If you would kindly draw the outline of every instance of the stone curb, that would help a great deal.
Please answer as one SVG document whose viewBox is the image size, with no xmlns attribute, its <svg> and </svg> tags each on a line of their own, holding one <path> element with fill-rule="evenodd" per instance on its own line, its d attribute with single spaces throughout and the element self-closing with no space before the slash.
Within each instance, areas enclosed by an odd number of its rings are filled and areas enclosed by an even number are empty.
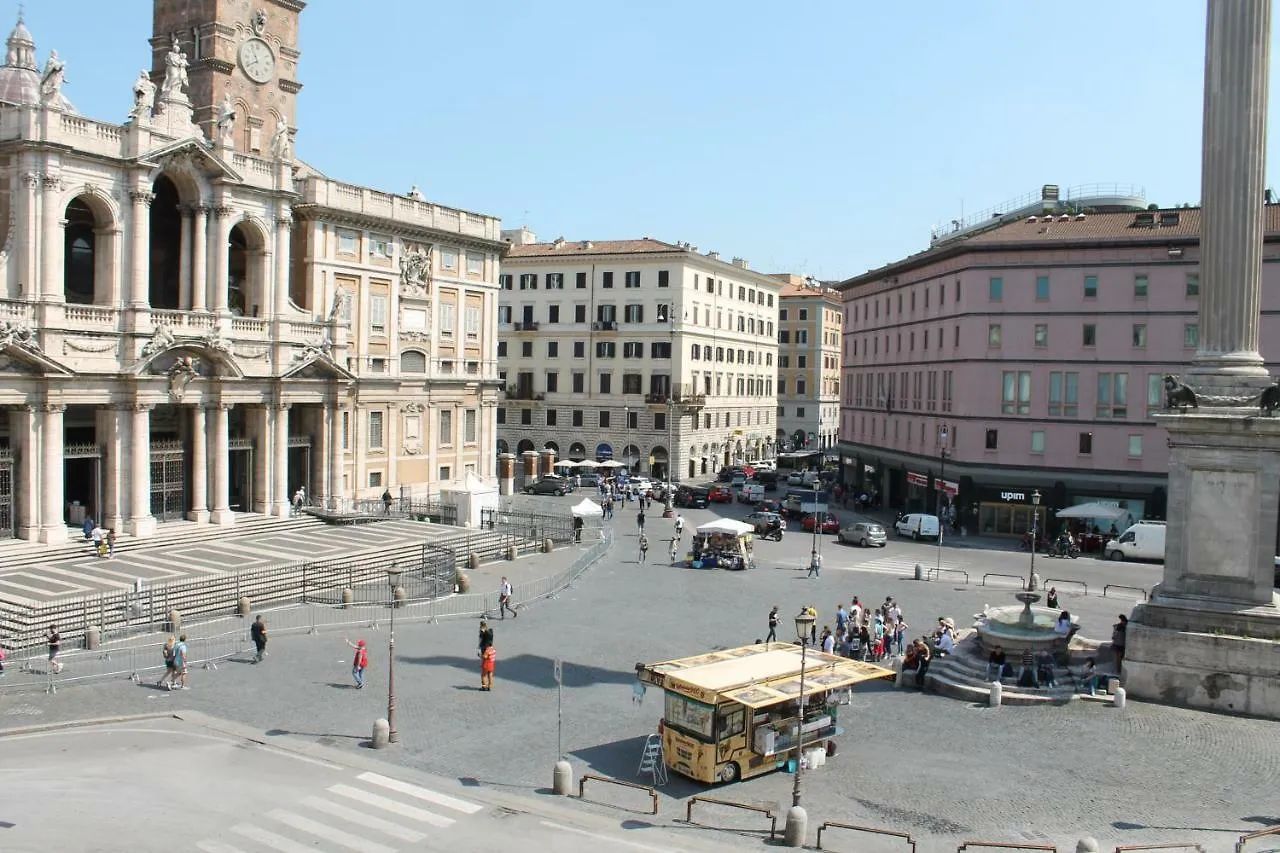
<svg viewBox="0 0 1280 853">
<path fill-rule="evenodd" d="M 130 715 L 124 715 L 68 721 L 36 725 L 7 728 L 0 728 L 0 739 L 10 737 L 77 728 L 81 728 L 160 719 L 181 719 L 180 715 L 170 712 Z"/>
</svg>

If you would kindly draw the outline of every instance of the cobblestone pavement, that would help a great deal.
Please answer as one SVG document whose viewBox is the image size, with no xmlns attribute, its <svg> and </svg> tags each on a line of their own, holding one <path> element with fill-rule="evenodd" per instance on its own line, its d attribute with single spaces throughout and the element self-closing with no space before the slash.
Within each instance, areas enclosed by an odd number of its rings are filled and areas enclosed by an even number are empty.
<svg viewBox="0 0 1280 853">
<path fill-rule="evenodd" d="M 415 543 L 463 532 L 461 528 L 412 521 L 392 520 L 355 525 L 313 525 L 303 528 L 245 534 L 230 532 L 218 538 L 123 551 L 109 561 L 95 556 L 87 543 L 81 556 L 0 571 L 0 595 L 10 600 L 49 601 L 62 597 L 133 590 L 136 578 L 150 584 L 204 576 L 221 575 L 230 571 L 264 569 L 305 559 L 323 560 Z"/>
<path fill-rule="evenodd" d="M 15 853 L 57 850 L 148 851 L 198 850 L 207 853 L 248 853 L 252 851 L 394 853 L 401 851 L 488 851 L 520 844 L 575 853 L 634 849 L 636 844 L 622 836 L 643 837 L 646 849 L 700 851 L 720 849 L 704 842 L 689 843 L 655 826 L 632 832 L 574 809 L 558 798 L 518 799 L 504 792 L 465 786 L 376 761 L 374 753 L 356 754 L 309 743 L 302 749 L 279 737 L 268 746 L 223 721 L 161 717 L 18 734 L 0 739 L 5 755 L 5 796 L 0 808 L 0 830 L 4 850 Z"/>
<path fill-rule="evenodd" d="M 945 613 L 963 623 L 986 604 L 1005 603 L 1013 587 L 978 586 L 978 571 L 1017 574 L 1026 570 L 1025 553 L 944 550 L 942 560 L 968 564 L 971 582 L 914 582 L 905 569 L 933 549 L 894 541 L 882 552 L 825 544 L 821 579 L 803 577 L 811 537 L 799 534 L 756 546 L 757 570 L 747 572 L 701 571 L 636 563 L 634 510 L 617 513 L 617 547 L 570 590 L 495 625 L 498 663 L 495 691 L 480 693 L 473 620 L 397 626 L 398 727 L 403 741 L 386 756 L 406 766 L 488 787 L 532 791 L 547 785 L 557 752 L 557 709 L 552 661 L 564 659 L 563 739 L 575 768 L 635 780 L 642 742 L 662 715 L 661 695 L 651 690 L 638 705 L 633 699 L 634 665 L 746 643 L 765 635 L 765 614 L 774 603 L 788 616 L 809 602 L 819 609 L 819 623 L 830 622 L 835 604 L 856 594 L 867 603 L 897 597 L 909 622 L 923 629 Z M 1274 790 L 1280 774 L 1280 744 L 1275 723 L 1134 703 L 1121 712 L 1100 704 L 990 709 L 878 685 L 858 691 L 839 719 L 846 731 L 835 759 L 804 777 L 804 801 L 814 822 L 834 820 L 910 831 L 930 851 L 970 838 L 1070 845 L 1084 833 L 1108 845 L 1191 840 L 1225 852 L 1233 836 L 1280 821 Z M 277 638 L 264 664 L 228 663 L 215 672 L 194 672 L 191 691 L 172 694 L 125 682 L 0 700 L 0 712 L 14 724 L 189 707 L 266 731 L 330 739 L 351 750 L 386 711 L 386 627 L 362 634 L 373 650 L 368 688 L 351 690 L 348 649 L 337 633 Z M 1146 587 L 1159 577 L 1160 567 L 1081 560 L 1055 562 L 1053 573 L 1087 581 L 1091 595 L 1063 594 L 1063 604 L 1081 617 L 1083 635 L 1105 640 L 1117 613 L 1129 611 L 1134 598 L 1101 598 L 1096 590 L 1112 578 Z M 731 799 L 788 804 L 792 778 L 780 772 L 716 792 Z M 675 801 L 701 789 L 675 777 L 664 789 L 663 819 L 675 818 Z M 660 538 L 670 521 L 650 519 L 649 536 Z M 686 512 L 689 526 L 712 517 L 710 513 Z M 904 561 L 897 569 L 877 562 L 891 558 Z"/>
</svg>

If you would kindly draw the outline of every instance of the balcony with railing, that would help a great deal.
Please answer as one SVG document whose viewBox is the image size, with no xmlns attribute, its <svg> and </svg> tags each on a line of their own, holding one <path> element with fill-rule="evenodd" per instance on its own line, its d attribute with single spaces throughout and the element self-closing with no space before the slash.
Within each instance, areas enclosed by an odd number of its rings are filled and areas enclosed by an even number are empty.
<svg viewBox="0 0 1280 853">
<path fill-rule="evenodd" d="M 392 194 L 313 176 L 298 181 L 295 186 L 299 196 L 297 205 L 311 204 L 344 212 L 364 215 L 496 242 L 501 241 L 499 218 L 444 207 L 405 196 Z"/>
<path fill-rule="evenodd" d="M 645 401 L 647 405 L 655 407 L 677 406 L 686 411 L 699 408 L 706 407 L 706 395 L 696 391 L 694 386 L 690 385 L 675 386 L 668 392 L 652 392 L 645 395 Z"/>
<path fill-rule="evenodd" d="M 539 330 L 539 323 L 531 321 L 523 321 L 513 323 L 515 332 L 535 332 Z"/>
<path fill-rule="evenodd" d="M 532 387 L 507 386 L 504 395 L 506 399 L 520 401 L 542 401 L 546 399 L 546 394 L 541 392 L 535 392 Z"/>
</svg>

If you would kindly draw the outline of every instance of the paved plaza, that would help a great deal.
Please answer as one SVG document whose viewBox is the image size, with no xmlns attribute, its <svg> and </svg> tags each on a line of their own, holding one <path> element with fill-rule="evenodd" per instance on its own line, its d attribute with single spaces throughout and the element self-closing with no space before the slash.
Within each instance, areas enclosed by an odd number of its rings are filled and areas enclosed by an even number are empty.
<svg viewBox="0 0 1280 853">
<path fill-rule="evenodd" d="M 787 618 L 806 603 L 819 609 L 819 624 L 831 623 L 835 604 L 856 595 L 873 604 L 894 595 L 914 633 L 923 633 L 943 614 L 964 625 L 985 605 L 1009 604 L 1016 581 L 982 574 L 1026 575 L 1030 555 L 1014 551 L 943 547 L 942 564 L 970 573 L 927 583 L 910 579 L 914 564 L 935 565 L 935 547 L 892 539 L 887 549 L 866 551 L 823 537 L 824 567 L 820 580 L 804 578 L 811 537 L 799 533 L 756 545 L 756 571 L 699 571 L 663 565 L 666 549 L 654 544 L 649 565 L 637 564 L 635 506 L 616 513 L 614 549 L 572 587 L 495 625 L 498 660 L 495 691 L 480 692 L 474 619 L 397 625 L 398 745 L 378 755 L 407 769 L 459 780 L 473 792 L 501 791 L 532 796 L 547 786 L 558 749 L 554 660 L 563 659 L 563 745 L 575 768 L 634 781 L 643 740 L 662 716 L 661 694 L 652 690 L 636 702 L 634 665 L 742 644 L 764 637 L 766 613 L 776 603 Z M 1237 835 L 1280 822 L 1274 790 L 1280 778 L 1280 745 L 1274 723 L 1130 702 L 1125 710 L 1090 703 L 992 710 L 933 695 L 872 684 L 840 710 L 840 754 L 803 778 L 811 825 L 830 820 L 909 831 L 930 851 L 971 839 L 1072 846 L 1081 835 L 1093 834 L 1105 845 L 1193 841 L 1224 852 Z M 386 624 L 349 635 L 368 640 L 372 651 L 368 688 L 351 689 L 348 649 L 340 632 L 277 637 L 261 666 L 242 658 L 192 675 L 192 690 L 172 693 L 122 680 L 45 694 L 0 696 L 0 713 L 8 725 L 190 709 L 241 723 L 260 733 L 318 743 L 358 756 L 374 719 L 386 713 Z M 1099 595 L 1106 582 L 1148 588 L 1160 578 L 1159 565 L 1039 559 L 1036 569 L 1044 579 L 1083 581 L 1089 589 L 1059 582 L 1063 606 L 1079 617 L 1083 636 L 1106 640 L 1117 615 L 1132 608 L 1136 594 Z M 789 805 L 792 776 L 776 773 L 714 792 L 738 801 Z M 704 789 L 675 777 L 663 788 L 662 823 L 684 816 L 677 802 Z M 646 529 L 656 544 L 667 536 L 672 524 L 651 512 Z M 635 815 L 574 803 L 621 826 Z M 689 527 L 716 516 L 718 510 L 684 512 Z M 759 843 L 752 837 L 724 833 L 723 840 L 739 846 Z M 513 564 L 536 576 L 541 556 Z"/>
<path fill-rule="evenodd" d="M 391 520 L 365 524 L 333 526 L 318 524 L 292 529 L 238 535 L 232 530 L 215 539 L 177 543 L 121 552 L 111 560 L 95 556 L 87 542 L 82 555 L 0 571 L 0 598 L 7 600 L 44 602 L 67 596 L 79 596 L 133 590 L 138 578 L 148 585 L 203 576 L 216 576 L 239 570 L 254 570 L 295 563 L 302 559 L 323 560 L 378 551 L 463 532 L 461 528 L 413 521 Z"/>
</svg>

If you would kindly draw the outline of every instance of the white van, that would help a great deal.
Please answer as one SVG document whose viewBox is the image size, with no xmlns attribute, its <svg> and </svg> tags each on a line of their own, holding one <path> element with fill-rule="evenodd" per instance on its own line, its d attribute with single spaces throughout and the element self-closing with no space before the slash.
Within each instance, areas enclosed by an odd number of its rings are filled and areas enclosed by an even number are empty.
<svg viewBox="0 0 1280 853">
<path fill-rule="evenodd" d="M 1108 541 L 1105 546 L 1104 553 L 1106 558 L 1119 561 L 1129 559 L 1154 560 L 1163 560 L 1165 556 L 1166 532 L 1166 523 L 1159 521 L 1141 521 L 1126 529 L 1119 538 Z"/>
<path fill-rule="evenodd" d="M 904 516 L 895 523 L 895 530 L 901 536 L 910 536 L 916 539 L 936 539 L 939 535 L 939 520 L 936 515 L 917 513 L 912 513 Z"/>
<path fill-rule="evenodd" d="M 742 503 L 748 503 L 753 504 L 758 503 L 764 500 L 764 485 L 756 483 L 744 483 L 741 487 L 738 494 L 738 501 Z"/>
</svg>

